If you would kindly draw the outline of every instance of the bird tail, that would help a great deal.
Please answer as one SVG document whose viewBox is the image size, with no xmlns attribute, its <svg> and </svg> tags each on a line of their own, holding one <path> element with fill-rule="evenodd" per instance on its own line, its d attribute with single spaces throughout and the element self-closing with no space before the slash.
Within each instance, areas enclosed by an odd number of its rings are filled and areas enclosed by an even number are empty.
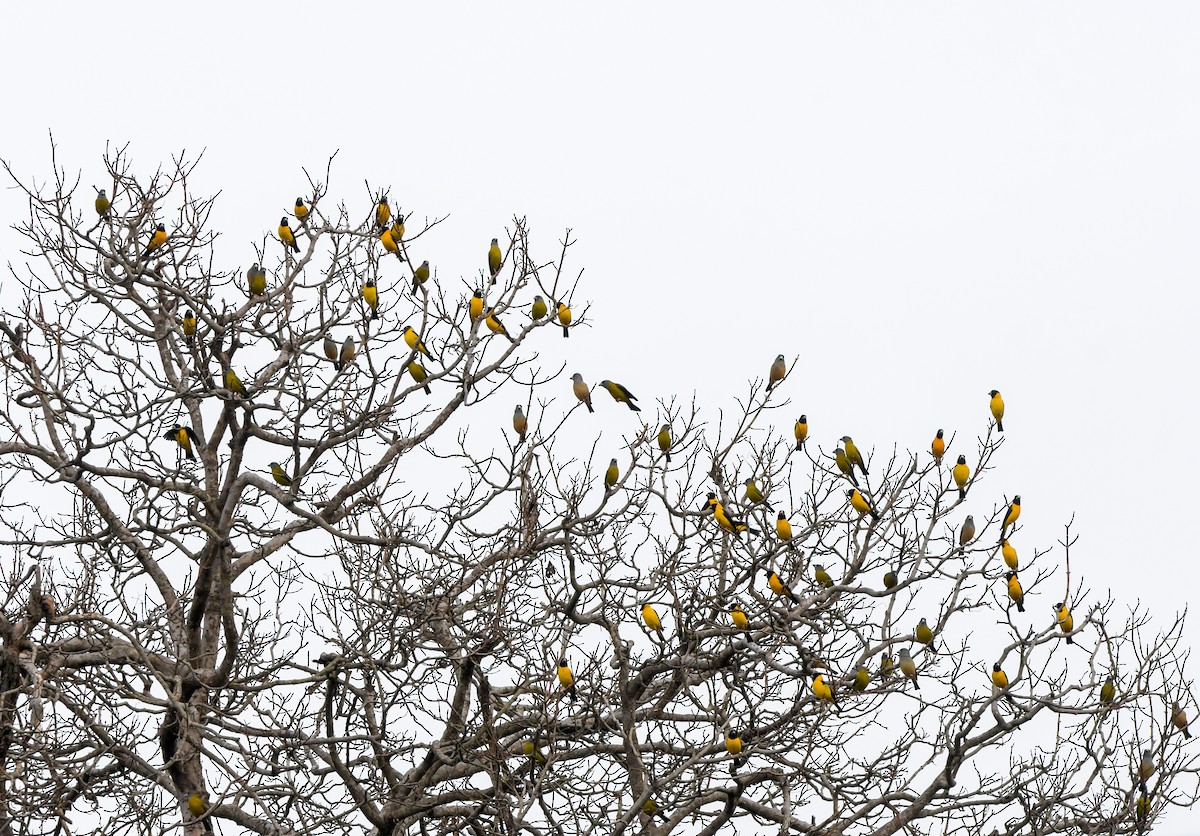
<svg viewBox="0 0 1200 836">
<path fill-rule="evenodd" d="M 763 503 L 767 509 L 772 513 L 777 513 L 776 509 L 768 502 L 764 501 Z"/>
<path fill-rule="evenodd" d="M 630 400 L 626 400 L 627 405 L 631 411 L 639 412 L 642 410 Z"/>
<path fill-rule="evenodd" d="M 997 420 L 997 429 L 1000 433 L 1004 432 L 1003 426 L 1001 420 Z"/>
<path fill-rule="evenodd" d="M 1148 790 L 1147 787 L 1146 782 L 1144 778 L 1139 778 L 1139 785 L 1140 791 L 1144 794 L 1146 794 Z"/>
<path fill-rule="evenodd" d="M 966 493 L 966 489 L 964 488 L 959 488 L 959 496 L 960 500 L 965 500 Z"/>
<path fill-rule="evenodd" d="M 853 472 L 853 464 L 850 471 L 849 477 L 853 484 L 857 487 L 859 486 L 859 483 Z"/>
<path fill-rule="evenodd" d="M 859 465 L 862 472 L 865 476 L 869 475 L 867 468 L 864 462 L 860 458 Z"/>
<path fill-rule="evenodd" d="M 594 409 L 591 403 L 589 402 L 585 402 L 585 406 L 586 405 L 589 412 L 590 413 L 594 413 Z"/>
<path fill-rule="evenodd" d="M 798 603 L 798 599 L 796 597 L 790 590 L 787 594 L 790 601 L 792 604 Z"/>
<path fill-rule="evenodd" d="M 374 320 L 379 318 L 377 308 L 373 308 L 372 313 L 370 318 Z"/>
<path fill-rule="evenodd" d="M 802 450 L 803 445 L 803 441 L 799 439 L 796 443 L 796 445 L 795 449 L 798 451 Z"/>
<path fill-rule="evenodd" d="M 1021 614 L 1025 612 L 1023 600 L 1023 596 L 1021 600 L 1020 598 L 1017 602 L 1016 601 L 1018 610 Z"/>
<path fill-rule="evenodd" d="M 576 686 L 573 683 L 568 690 L 569 697 L 572 703 L 576 702 L 577 696 Z"/>
<path fill-rule="evenodd" d="M 1182 731 L 1184 735 L 1185 739 L 1190 739 L 1192 736 L 1188 728 L 1184 727 Z"/>
<path fill-rule="evenodd" d="M 1009 694 L 1005 693 L 1005 697 L 1009 703 L 1015 706 L 1016 702 L 1014 698 Z"/>
<path fill-rule="evenodd" d="M 915 691 L 916 690 L 920 690 L 918 679 L 916 675 L 915 674 L 912 678 L 913 683 Z"/>
<path fill-rule="evenodd" d="M 671 456 L 669 451 L 666 451 L 666 463 L 670 464 L 671 460 Z"/>
<path fill-rule="evenodd" d="M 333 364 L 334 364 L 335 372 L 340 372 L 344 366 L 340 360 L 336 360 Z"/>
<path fill-rule="evenodd" d="M 427 395 L 431 395 L 431 390 L 429 384 L 426 383 L 423 387 L 424 391 Z"/>
<path fill-rule="evenodd" d="M 761 531 L 752 527 L 746 526 L 745 530 L 752 535 L 760 535 Z"/>
<path fill-rule="evenodd" d="M 870 513 L 874 521 L 878 521 L 880 518 L 880 514 L 871 507 Z"/>
<path fill-rule="evenodd" d="M 569 338 L 569 330 L 568 326 L 563 326 L 562 331 L 563 329 L 563 337 L 565 338 Z"/>
<path fill-rule="evenodd" d="M 523 444 L 525 442 L 526 434 L 525 432 L 521 432 L 519 438 L 519 443 Z"/>
<path fill-rule="evenodd" d="M 189 448 L 185 448 L 186 457 L 190 461 L 195 461 L 196 458 L 194 452 Z"/>
<path fill-rule="evenodd" d="M 1072 637 L 1068 635 L 1066 638 L 1066 643 L 1070 644 L 1074 644 L 1073 638 Z"/>
</svg>

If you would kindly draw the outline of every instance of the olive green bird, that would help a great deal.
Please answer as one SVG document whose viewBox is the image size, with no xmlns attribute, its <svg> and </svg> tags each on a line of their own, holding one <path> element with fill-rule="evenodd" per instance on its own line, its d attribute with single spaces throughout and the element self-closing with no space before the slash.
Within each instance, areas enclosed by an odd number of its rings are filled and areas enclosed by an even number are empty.
<svg viewBox="0 0 1200 836">
<path fill-rule="evenodd" d="M 608 380 L 601 380 L 599 385 L 608 391 L 615 401 L 626 404 L 631 411 L 637 412 L 641 411 L 639 406 L 634 403 L 637 399 L 627 388 L 618 383 Z"/>
<path fill-rule="evenodd" d="M 856 488 L 859 484 L 853 470 L 853 465 L 846 453 L 842 448 L 836 448 L 833 452 L 836 464 L 840 472 L 848 478 Z"/>
<path fill-rule="evenodd" d="M 843 443 L 843 447 L 847 457 L 850 462 L 858 467 L 864 476 L 869 475 L 863 457 L 850 436 L 845 436 L 840 439 Z"/>
</svg>

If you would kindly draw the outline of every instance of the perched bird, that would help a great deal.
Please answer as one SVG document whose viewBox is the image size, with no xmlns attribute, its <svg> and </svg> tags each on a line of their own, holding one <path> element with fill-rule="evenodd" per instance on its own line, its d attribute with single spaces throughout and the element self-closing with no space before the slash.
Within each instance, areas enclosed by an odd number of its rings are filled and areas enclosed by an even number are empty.
<svg viewBox="0 0 1200 836">
<path fill-rule="evenodd" d="M 568 306 L 560 302 L 557 307 L 557 318 L 563 329 L 563 334 L 564 338 L 569 338 L 569 328 L 572 319 L 570 310 Z"/>
<path fill-rule="evenodd" d="M 990 410 L 996 422 L 998 432 L 1003 432 L 1002 420 L 1004 416 L 1005 409 L 1004 402 L 998 390 L 992 390 L 988 393 L 991 399 L 990 402 Z"/>
<path fill-rule="evenodd" d="M 430 278 L 430 268 L 428 260 L 424 260 L 414 271 L 413 276 L 412 293 L 415 295 L 419 286 L 424 284 Z"/>
<path fill-rule="evenodd" d="M 531 310 L 531 318 L 535 321 L 539 321 L 546 316 L 548 309 L 547 305 L 544 299 L 541 295 L 535 295 Z"/>
<path fill-rule="evenodd" d="M 149 256 L 152 252 L 165 244 L 168 238 L 164 225 L 160 223 L 156 227 L 145 250 L 142 255 L 143 258 Z"/>
<path fill-rule="evenodd" d="M 494 333 L 504 335 L 511 343 L 516 341 L 510 336 L 502 322 L 496 316 L 493 308 L 489 308 L 485 318 L 485 324 L 490 331 Z"/>
<path fill-rule="evenodd" d="M 866 667 L 860 666 L 856 671 L 853 684 L 853 690 L 860 693 L 866 690 L 870 683 L 870 672 Z"/>
<path fill-rule="evenodd" d="M 837 707 L 837 702 L 833 693 L 832 687 L 825 682 L 823 674 L 816 674 L 812 680 L 811 687 L 814 695 L 817 699 L 826 701 L 832 703 Z"/>
<path fill-rule="evenodd" d="M 1116 694 L 1115 684 L 1110 676 L 1105 679 L 1100 691 L 1100 702 L 1105 705 L 1111 704 L 1115 700 Z"/>
<path fill-rule="evenodd" d="M 661 428 L 657 436 L 657 442 L 660 449 L 665 455 L 666 462 L 669 464 L 671 461 L 670 449 L 672 444 L 671 429 L 669 424 L 664 423 Z"/>
<path fill-rule="evenodd" d="M 326 333 L 323 340 L 323 350 L 325 355 L 334 365 L 335 371 L 340 370 L 341 367 L 338 361 L 338 346 L 330 334 Z"/>
<path fill-rule="evenodd" d="M 885 680 L 889 678 L 893 671 L 894 665 L 895 664 L 893 658 L 887 653 L 885 652 L 881 654 L 880 670 L 879 677 Z"/>
<path fill-rule="evenodd" d="M 1147 782 L 1157 769 L 1150 749 L 1144 749 L 1138 770 L 1139 780 L 1139 787 L 1142 793 L 1147 793 Z"/>
<path fill-rule="evenodd" d="M 265 294 L 266 288 L 266 275 L 265 270 L 262 270 L 259 263 L 255 262 L 247 271 L 247 277 L 249 293 L 252 297 Z"/>
<path fill-rule="evenodd" d="M 189 461 L 195 461 L 195 455 L 193 451 L 193 443 L 198 441 L 197 436 L 191 428 L 176 424 L 173 428 L 167 430 L 164 434 L 163 439 L 170 441 L 174 441 L 183 451 Z"/>
<path fill-rule="evenodd" d="M 495 284 L 496 278 L 501 268 L 503 257 L 497 238 L 492 238 L 487 257 L 489 271 L 492 284 Z"/>
<path fill-rule="evenodd" d="M 356 355 L 356 343 L 352 336 L 347 336 L 340 349 L 339 359 L 335 369 L 339 371 L 346 366 L 353 362 Z"/>
<path fill-rule="evenodd" d="M 1183 734 L 1186 739 L 1190 739 L 1191 735 L 1188 726 L 1188 719 L 1185 712 L 1180 706 L 1177 700 L 1172 700 L 1172 722 Z"/>
<path fill-rule="evenodd" d="M 483 314 L 484 303 L 482 289 L 476 288 L 468 304 L 469 316 L 472 323 L 479 319 Z"/>
<path fill-rule="evenodd" d="M 784 511 L 779 511 L 775 525 L 776 532 L 780 540 L 792 547 L 791 541 L 793 536 L 792 528 L 788 519 Z"/>
<path fill-rule="evenodd" d="M 294 233 L 289 226 L 289 222 L 286 216 L 281 218 L 280 224 L 277 230 L 279 238 L 285 246 L 285 249 L 290 249 L 295 253 L 299 253 L 300 249 L 296 240 Z"/>
<path fill-rule="evenodd" d="M 831 588 L 834 584 L 832 579 L 822 564 L 814 564 L 814 580 L 824 588 Z"/>
<path fill-rule="evenodd" d="M 921 618 L 918 625 L 915 629 L 915 636 L 918 642 L 928 645 L 932 651 L 933 648 L 933 641 L 934 635 L 932 630 L 927 623 L 926 618 Z"/>
<path fill-rule="evenodd" d="M 384 247 L 385 251 L 396 256 L 398 260 L 403 261 L 404 256 L 390 228 L 384 228 L 380 234 L 380 241 Z"/>
<path fill-rule="evenodd" d="M 368 278 L 365 282 L 362 291 L 362 295 L 365 302 L 371 311 L 371 319 L 378 319 L 378 291 L 374 279 Z"/>
<path fill-rule="evenodd" d="M 285 487 L 291 487 L 293 483 L 291 477 L 287 474 L 279 463 L 275 462 L 269 462 L 270 470 L 275 482 L 281 486 Z"/>
<path fill-rule="evenodd" d="M 1011 545 L 1007 539 L 1002 539 L 1001 544 L 1001 551 L 1004 562 L 1010 570 L 1016 571 L 1018 568 L 1018 556 L 1015 548 Z"/>
<path fill-rule="evenodd" d="M 200 817 L 207 811 L 207 802 L 204 794 L 200 792 L 194 792 L 189 795 L 187 802 L 189 811 L 195 817 Z"/>
<path fill-rule="evenodd" d="M 651 818 L 658 817 L 665 821 L 668 819 L 661 811 L 653 798 L 648 798 L 643 803 L 641 807 L 641 812 Z"/>
<path fill-rule="evenodd" d="M 750 527 L 745 523 L 733 517 L 729 516 L 720 502 L 715 502 L 712 506 L 714 518 L 722 529 L 733 533 L 736 538 L 743 532 L 747 531 L 752 534 L 756 534 L 760 533 L 758 530 Z"/>
<path fill-rule="evenodd" d="M 787 585 L 783 583 L 778 574 L 772 570 L 768 570 L 767 573 L 768 584 L 773 593 L 779 596 L 785 596 L 793 603 L 797 603 L 797 599 Z"/>
<path fill-rule="evenodd" d="M 873 520 L 879 520 L 880 516 L 866 498 L 861 494 L 857 488 L 848 489 L 846 493 L 852 507 L 857 511 L 860 517 L 864 514 L 869 513 Z"/>
<path fill-rule="evenodd" d="M 197 329 L 197 320 L 192 309 L 187 309 L 182 320 L 182 326 L 186 341 L 189 346 L 194 345 L 194 339 Z"/>
<path fill-rule="evenodd" d="M 100 189 L 94 201 L 95 210 L 100 217 L 104 218 L 108 218 L 111 208 L 111 204 L 109 199 L 106 194 L 106 190 Z"/>
<path fill-rule="evenodd" d="M 634 403 L 638 398 L 622 385 L 609 380 L 601 380 L 600 385 L 608 391 L 615 401 L 626 404 L 630 410 L 637 412 L 642 410 Z"/>
<path fill-rule="evenodd" d="M 835 462 L 840 472 L 848 478 L 856 488 L 859 484 L 853 471 L 853 466 L 845 451 L 841 448 L 836 448 L 833 452 L 835 458 Z"/>
<path fill-rule="evenodd" d="M 942 458 L 945 452 L 945 443 L 942 429 L 938 429 L 936 435 L 931 444 L 931 451 L 937 465 L 941 465 Z"/>
<path fill-rule="evenodd" d="M 783 354 L 779 354 L 772 364 L 769 371 L 769 380 L 766 389 L 769 392 L 786 377 L 786 362 Z"/>
<path fill-rule="evenodd" d="M 515 408 L 513 416 L 513 425 L 514 431 L 519 435 L 519 443 L 524 443 L 527 431 L 527 419 L 523 412 L 522 406 L 518 404 Z"/>
<path fill-rule="evenodd" d="M 868 474 L 863 457 L 850 436 L 845 436 L 840 439 L 843 443 L 844 448 L 847 458 L 852 464 L 857 465 L 864 476 Z"/>
<path fill-rule="evenodd" d="M 753 477 L 746 479 L 744 483 L 745 489 L 745 499 L 752 504 L 764 504 L 770 511 L 775 512 L 775 510 L 758 487 Z"/>
<path fill-rule="evenodd" d="M 730 608 L 731 615 L 734 625 L 745 632 L 745 637 L 747 642 L 751 641 L 751 636 L 749 630 L 749 620 L 742 607 L 739 603 L 733 603 Z"/>
<path fill-rule="evenodd" d="M 408 371 L 415 382 L 419 384 L 423 384 L 424 391 L 427 395 L 431 395 L 431 390 L 429 385 L 426 381 L 428 377 L 427 370 L 415 359 L 408 364 Z"/>
<path fill-rule="evenodd" d="M 405 325 L 402 334 L 403 337 L 410 350 L 415 350 L 420 354 L 431 359 L 432 356 L 421 339 L 419 334 L 410 325 Z"/>
<path fill-rule="evenodd" d="M 952 476 L 959 489 L 959 494 L 960 500 L 965 499 L 967 493 L 966 488 L 970 475 L 970 469 L 966 462 L 966 455 L 959 455 L 955 465 L 952 469 Z"/>
<path fill-rule="evenodd" d="M 522 747 L 523 754 L 531 760 L 531 767 L 535 765 L 540 766 L 544 766 L 547 761 L 546 755 L 536 747 L 534 740 L 524 740 Z"/>
<path fill-rule="evenodd" d="M 611 491 L 614 489 L 619 479 L 619 474 L 618 459 L 612 458 L 605 474 L 604 481 L 606 492 Z"/>
<path fill-rule="evenodd" d="M 644 602 L 641 608 L 641 616 L 645 624 L 649 629 L 657 632 L 661 636 L 663 632 L 662 627 L 661 620 L 655 609 L 649 602 Z"/>
<path fill-rule="evenodd" d="M 401 215 L 397 214 L 393 219 L 391 230 L 393 240 L 398 246 L 402 243 L 405 231 L 405 217 Z"/>
<path fill-rule="evenodd" d="M 294 206 L 294 217 L 303 224 L 306 224 L 310 211 L 309 207 L 305 205 L 304 201 L 301 197 L 297 197 Z"/>
<path fill-rule="evenodd" d="M 965 520 L 960 530 L 959 537 L 959 555 L 965 554 L 965 548 L 975 536 L 975 526 L 972 515 L 968 515 Z"/>
<path fill-rule="evenodd" d="M 903 675 L 911 680 L 916 690 L 919 690 L 919 686 L 915 661 L 911 657 L 909 651 L 905 648 L 899 649 L 899 666 Z"/>
<path fill-rule="evenodd" d="M 1073 639 L 1070 634 L 1073 630 L 1073 618 L 1068 607 L 1063 601 L 1055 605 L 1056 619 L 1059 627 L 1066 636 L 1065 641 L 1069 644 L 1074 644 Z"/>
<path fill-rule="evenodd" d="M 898 585 L 898 577 L 896 571 L 888 569 L 890 570 L 884 575 L 884 584 L 886 589 L 892 589 Z"/>
<path fill-rule="evenodd" d="M 1151 806 L 1149 797 L 1144 792 L 1138 796 L 1135 808 L 1135 819 L 1139 835 L 1144 832 L 1147 824 Z"/>
<path fill-rule="evenodd" d="M 802 414 L 799 419 L 795 422 L 794 429 L 794 434 L 796 442 L 796 450 L 801 450 L 804 444 L 808 434 L 808 424 L 806 415 Z"/>
<path fill-rule="evenodd" d="M 561 657 L 558 665 L 557 674 L 558 680 L 562 688 L 566 690 L 572 702 L 576 702 L 577 694 L 574 677 L 566 659 Z"/>
<path fill-rule="evenodd" d="M 375 212 L 375 222 L 378 227 L 385 228 L 389 226 L 391 217 L 391 210 L 386 195 L 382 195 L 379 200 Z"/>
<path fill-rule="evenodd" d="M 732 771 L 738 769 L 745 763 L 746 758 L 740 756 L 743 751 L 743 743 L 741 738 L 735 730 L 730 729 L 725 736 L 725 745 L 728 753 L 735 756 L 732 766 Z"/>
<path fill-rule="evenodd" d="M 1019 612 L 1024 613 L 1024 597 L 1023 590 L 1016 573 L 1011 571 L 1006 574 L 1008 595 L 1016 604 Z"/>
<path fill-rule="evenodd" d="M 224 379 L 225 388 L 245 398 L 249 397 L 247 389 L 233 370 L 230 369 L 225 372 Z"/>
<path fill-rule="evenodd" d="M 1002 669 L 1000 663 L 996 662 L 993 666 L 991 678 L 994 685 L 1005 697 L 1009 702 L 1015 704 L 1015 701 L 1008 692 L 1009 682 L 1008 677 Z"/>
<path fill-rule="evenodd" d="M 572 376 L 573 386 L 573 391 L 577 399 L 586 405 L 590 414 L 594 411 L 591 401 L 590 389 L 584 381 L 580 373 L 576 373 Z"/>
<path fill-rule="evenodd" d="M 1015 525 L 1021 513 L 1021 499 L 1019 495 L 1015 495 L 1006 513 L 1002 524 L 1001 539 L 1002 541 L 1009 526 Z"/>
</svg>

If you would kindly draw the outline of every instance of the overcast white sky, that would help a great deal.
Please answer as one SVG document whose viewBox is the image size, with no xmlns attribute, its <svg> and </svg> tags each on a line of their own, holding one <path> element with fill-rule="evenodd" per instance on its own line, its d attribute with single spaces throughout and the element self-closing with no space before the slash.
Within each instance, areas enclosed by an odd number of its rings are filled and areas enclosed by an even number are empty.
<svg viewBox="0 0 1200 836">
<path fill-rule="evenodd" d="M 1049 547 L 1073 513 L 1080 540 L 1072 569 L 1125 600 L 1152 603 L 1168 616 L 1186 605 L 1199 580 L 1188 477 L 1200 471 L 1196 444 L 1197 238 L 1200 217 L 1200 5 L 1081 3 L 779 5 L 762 7 L 607 3 L 586 10 L 567 5 L 240 4 L 231 8 L 97 3 L 73 9 L 31 2 L 6 9 L 0 44 L 4 130 L 0 155 L 25 174 L 47 175 L 49 129 L 65 165 L 98 184 L 103 144 L 128 142 L 143 171 L 174 152 L 207 150 L 198 186 L 224 190 L 218 214 L 233 267 L 304 189 L 303 165 L 317 173 L 335 150 L 334 194 L 367 202 L 364 177 L 422 215 L 449 215 L 453 237 L 481 243 L 433 258 L 445 283 L 478 270 L 486 243 L 514 213 L 526 215 L 546 255 L 568 224 L 579 237 L 575 266 L 586 266 L 594 327 L 554 348 L 590 379 L 616 378 L 647 400 L 696 391 L 706 410 L 726 405 L 781 352 L 807 361 L 786 385 L 825 449 L 847 432 L 862 446 L 894 442 L 924 450 L 934 429 L 982 432 L 989 388 L 1004 391 L 1008 441 L 990 492 L 1023 495 L 1023 541 Z M 1200 814 L 1174 812 L 1161 833 L 1196 832 Z M 10 224 L 22 207 L 13 192 L 3 192 L 0 221 Z M 15 260 L 17 239 L 7 228 L 0 235 L 0 260 Z"/>
</svg>

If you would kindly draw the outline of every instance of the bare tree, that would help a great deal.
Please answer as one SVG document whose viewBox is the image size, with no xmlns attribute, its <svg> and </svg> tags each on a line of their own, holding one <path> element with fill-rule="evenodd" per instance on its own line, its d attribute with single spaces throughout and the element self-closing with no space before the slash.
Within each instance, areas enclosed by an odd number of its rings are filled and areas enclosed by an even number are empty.
<svg viewBox="0 0 1200 836">
<path fill-rule="evenodd" d="M 196 163 L 182 158 L 141 176 L 122 147 L 107 154 L 102 199 L 55 160 L 50 182 L 28 181 L 4 167 L 28 197 L 24 255 L 4 286 L 2 489 L 5 601 L 0 628 L 0 833 L 159 833 L 168 828 L 285 833 L 704 833 L 769 827 L 792 833 L 1131 833 L 1197 798 L 1197 766 L 1171 703 L 1194 715 L 1181 617 L 1167 624 L 1094 592 L 1070 572 L 1071 526 L 1056 549 L 1025 545 L 1010 497 L 993 489 L 1005 443 L 981 404 L 979 425 L 949 436 L 944 455 L 836 437 L 812 402 L 814 437 L 787 412 L 787 359 L 766 359 L 731 415 L 673 397 L 642 405 L 599 360 L 570 389 L 554 348 L 588 321 L 568 231 L 548 257 L 533 254 L 526 221 L 516 217 L 490 253 L 491 231 L 464 234 L 443 218 L 421 218 L 376 185 L 335 201 L 328 167 L 232 270 L 209 222 L 215 201 L 188 188 Z M 437 252 L 478 247 L 479 272 L 458 281 L 438 271 Z M 961 495 L 952 467 L 961 454 L 966 472 Z"/>
</svg>

